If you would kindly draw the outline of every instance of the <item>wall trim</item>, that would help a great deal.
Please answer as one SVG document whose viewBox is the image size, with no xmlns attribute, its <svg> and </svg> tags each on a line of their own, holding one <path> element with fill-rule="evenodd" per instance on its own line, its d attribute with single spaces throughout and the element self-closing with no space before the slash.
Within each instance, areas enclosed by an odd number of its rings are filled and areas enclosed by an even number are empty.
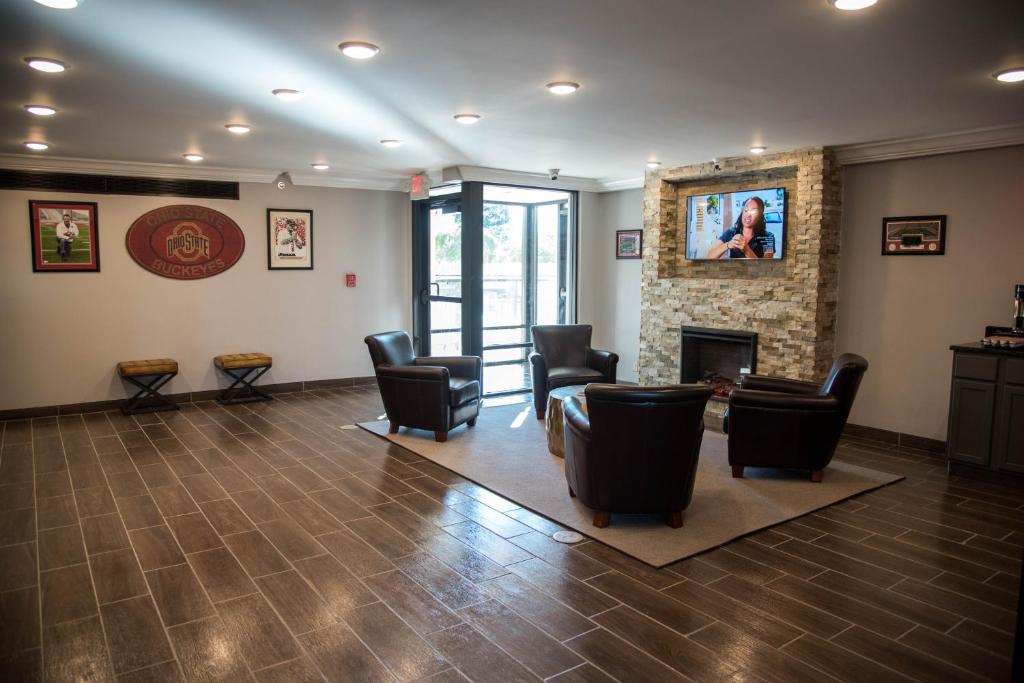
<svg viewBox="0 0 1024 683">
<path fill-rule="evenodd" d="M 0 421 L 5 420 L 24 419 L 117 410 L 123 405 L 124 399 L 109 400 L 71 404 L 0 410 Z M 372 376 L 302 381 L 259 385 L 259 389 L 267 393 L 279 393 L 309 391 L 320 389 L 348 388 L 359 386 L 370 386 L 376 384 L 376 378 Z M 175 403 L 186 403 L 213 400 L 220 394 L 221 389 L 215 389 L 164 395 Z"/>
<path fill-rule="evenodd" d="M 848 165 L 935 155 L 1018 145 L 1024 145 L 1024 123 L 1012 124 L 972 129 L 956 132 L 839 146 L 833 147 L 837 164 Z"/>
<path fill-rule="evenodd" d="M 442 183 L 458 181 L 474 181 L 514 185 L 539 187 L 563 190 L 570 190 L 592 192 L 602 192 L 602 183 L 594 179 L 588 178 L 564 176 L 560 175 L 558 180 L 552 181 L 546 173 L 538 173 L 490 168 L 484 167 L 460 165 L 447 167 L 441 170 Z"/>
<path fill-rule="evenodd" d="M 161 178 L 211 180 L 262 183 L 271 183 L 281 171 L 257 171 L 225 167 L 136 162 L 15 154 L 0 154 L 0 168 L 27 171 L 44 171 Z M 391 191 L 408 191 L 408 177 L 382 178 L 357 178 L 294 172 L 291 177 L 296 186 L 304 186 Z"/>
</svg>

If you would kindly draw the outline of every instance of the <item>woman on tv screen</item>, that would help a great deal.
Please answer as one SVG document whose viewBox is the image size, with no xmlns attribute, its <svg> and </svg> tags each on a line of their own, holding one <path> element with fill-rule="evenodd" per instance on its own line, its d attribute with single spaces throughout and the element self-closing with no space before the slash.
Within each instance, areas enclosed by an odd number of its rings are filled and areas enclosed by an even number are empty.
<svg viewBox="0 0 1024 683">
<path fill-rule="evenodd" d="M 744 202 L 741 213 L 732 227 L 724 231 L 717 241 L 708 250 L 706 258 L 711 259 L 723 258 L 727 253 L 730 258 L 773 258 L 775 253 L 775 237 L 766 228 L 764 200 L 754 195 Z"/>
</svg>

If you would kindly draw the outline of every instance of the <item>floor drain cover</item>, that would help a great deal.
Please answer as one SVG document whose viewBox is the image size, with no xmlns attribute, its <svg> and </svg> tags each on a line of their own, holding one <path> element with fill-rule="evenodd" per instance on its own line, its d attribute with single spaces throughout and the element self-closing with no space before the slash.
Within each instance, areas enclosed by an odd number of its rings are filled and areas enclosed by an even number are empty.
<svg viewBox="0 0 1024 683">
<path fill-rule="evenodd" d="M 558 531 L 553 534 L 552 537 L 555 541 L 562 543 L 570 544 L 577 543 L 583 540 L 583 536 L 577 532 L 571 531 Z"/>
</svg>

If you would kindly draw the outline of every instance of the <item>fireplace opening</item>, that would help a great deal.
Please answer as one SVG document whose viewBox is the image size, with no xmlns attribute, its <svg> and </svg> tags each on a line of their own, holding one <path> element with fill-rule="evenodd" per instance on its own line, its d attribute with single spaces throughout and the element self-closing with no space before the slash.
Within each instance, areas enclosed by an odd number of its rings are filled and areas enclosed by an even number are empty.
<svg viewBox="0 0 1024 683">
<path fill-rule="evenodd" d="M 712 400 L 726 401 L 731 390 L 737 386 L 742 375 L 756 373 L 757 333 L 697 327 L 681 326 L 680 383 L 705 383 L 715 391 Z"/>
</svg>

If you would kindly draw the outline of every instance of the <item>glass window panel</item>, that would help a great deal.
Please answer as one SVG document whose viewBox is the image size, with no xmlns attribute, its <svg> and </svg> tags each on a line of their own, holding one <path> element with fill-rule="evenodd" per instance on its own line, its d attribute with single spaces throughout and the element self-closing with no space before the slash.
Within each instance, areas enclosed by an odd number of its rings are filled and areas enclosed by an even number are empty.
<svg viewBox="0 0 1024 683">
<path fill-rule="evenodd" d="M 559 267 L 560 261 L 559 244 L 560 204 L 549 204 L 536 207 L 536 218 L 537 265 L 536 276 L 536 324 L 556 324 L 564 322 L 563 318 L 562 293 L 559 288 Z"/>
<path fill-rule="evenodd" d="M 483 225 L 483 328 L 499 326 L 522 325 L 526 320 L 525 284 L 523 279 L 524 265 L 524 241 L 526 206 L 518 205 L 485 203 Z"/>
<path fill-rule="evenodd" d="M 446 213 L 441 207 L 430 209 L 430 295 L 458 297 L 462 296 L 461 277 L 462 257 L 461 253 L 462 233 L 461 211 Z"/>
<path fill-rule="evenodd" d="M 430 321 L 431 325 L 430 348 L 431 355 L 462 355 L 462 339 L 461 335 L 462 319 L 462 304 L 458 303 L 442 301 L 430 301 Z"/>
</svg>

